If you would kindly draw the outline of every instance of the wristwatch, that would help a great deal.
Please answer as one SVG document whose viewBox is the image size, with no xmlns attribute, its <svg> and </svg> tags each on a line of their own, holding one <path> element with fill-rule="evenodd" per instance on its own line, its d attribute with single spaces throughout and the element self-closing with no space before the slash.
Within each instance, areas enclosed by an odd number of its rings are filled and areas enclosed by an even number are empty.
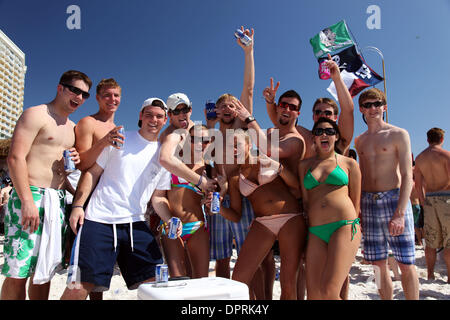
<svg viewBox="0 0 450 320">
<path fill-rule="evenodd" d="M 248 124 L 251 122 L 256 121 L 256 119 L 251 115 L 249 116 L 245 119 L 245 123 Z"/>
</svg>

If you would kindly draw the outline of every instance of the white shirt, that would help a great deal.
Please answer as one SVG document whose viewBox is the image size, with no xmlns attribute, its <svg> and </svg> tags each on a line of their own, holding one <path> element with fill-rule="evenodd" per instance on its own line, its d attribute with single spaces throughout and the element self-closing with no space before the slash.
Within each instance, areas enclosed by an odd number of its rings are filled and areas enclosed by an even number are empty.
<svg viewBox="0 0 450 320">
<path fill-rule="evenodd" d="M 92 221 L 111 224 L 145 221 L 144 215 L 149 201 L 155 189 L 162 190 L 170 190 L 170 174 L 159 162 L 160 143 L 146 140 L 136 131 L 125 132 L 125 141 L 122 149 L 117 149 L 110 146 L 104 149 L 96 161 L 104 170 L 87 206 L 85 218 Z"/>
</svg>

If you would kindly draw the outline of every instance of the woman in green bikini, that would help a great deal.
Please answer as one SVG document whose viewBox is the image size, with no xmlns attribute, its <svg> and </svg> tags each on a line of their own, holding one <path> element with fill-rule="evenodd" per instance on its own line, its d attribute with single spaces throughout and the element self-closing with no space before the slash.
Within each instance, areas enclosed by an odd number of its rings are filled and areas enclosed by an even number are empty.
<svg viewBox="0 0 450 320">
<path fill-rule="evenodd" d="M 299 175 L 302 192 L 304 209 L 308 213 L 309 225 L 309 234 L 306 253 L 306 263 L 307 293 L 308 299 L 340 299 L 340 291 L 354 261 L 361 239 L 360 224 L 358 216 L 360 208 L 361 176 L 359 166 L 355 160 L 340 155 L 335 152 L 335 146 L 339 138 L 339 129 L 335 122 L 326 118 L 320 118 L 315 124 L 312 131 L 316 150 L 316 156 L 299 162 Z"/>
</svg>

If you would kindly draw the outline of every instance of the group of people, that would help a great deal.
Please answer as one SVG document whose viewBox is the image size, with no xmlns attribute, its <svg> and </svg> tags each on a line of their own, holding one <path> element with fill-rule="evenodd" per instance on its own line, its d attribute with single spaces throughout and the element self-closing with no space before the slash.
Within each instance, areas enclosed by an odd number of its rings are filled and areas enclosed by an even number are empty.
<svg viewBox="0 0 450 320">
<path fill-rule="evenodd" d="M 108 290 L 116 262 L 129 289 L 134 289 L 144 282 L 154 281 L 156 265 L 166 261 L 172 278 L 187 276 L 191 278 L 208 277 L 210 259 L 216 261 L 216 276 L 230 278 L 247 284 L 252 299 L 271 299 L 275 276 L 274 247 L 278 247 L 281 260 L 280 275 L 281 299 L 319 299 L 346 299 L 348 295 L 348 275 L 364 233 L 364 258 L 381 269 L 380 297 L 392 300 L 392 284 L 387 265 L 388 249 L 392 251 L 401 271 L 402 285 L 407 299 L 419 299 L 419 284 L 415 266 L 415 231 L 410 197 L 413 186 L 411 148 L 407 131 L 385 122 L 383 116 L 388 107 L 384 93 L 374 88 L 363 92 L 359 98 L 359 109 L 367 123 L 369 129 L 354 140 L 360 164 L 352 158 L 349 146 L 353 138 L 354 124 L 353 100 L 340 75 L 338 65 L 329 57 L 327 64 L 338 93 L 338 102 L 328 98 L 318 98 L 313 107 L 314 126 L 310 130 L 297 124 L 302 102 L 300 95 L 294 90 L 285 91 L 275 102 L 280 82 L 275 85 L 273 79 L 263 93 L 268 114 L 274 126 L 267 130 L 262 130 L 253 114 L 254 68 L 254 31 L 241 28 L 253 41 L 247 46 L 237 40 L 245 55 L 243 90 L 238 98 L 226 92 L 216 100 L 216 117 L 207 117 L 204 125 L 191 121 L 192 105 L 185 93 L 174 93 L 165 100 L 155 97 L 146 99 L 139 110 L 138 131 L 127 130 L 121 134 L 121 126 L 116 124 L 115 113 L 121 103 L 121 86 L 113 79 L 104 79 L 97 85 L 96 94 L 99 110 L 74 124 L 68 117 L 88 99 L 92 82 L 86 74 L 73 70 L 65 72 L 60 78 L 55 99 L 49 103 L 27 108 L 17 122 L 8 158 L 9 173 L 14 184 L 5 216 L 5 234 L 2 299 L 26 299 L 26 281 L 30 278 L 28 293 L 29 299 L 48 299 L 50 282 L 59 264 L 64 260 L 66 247 L 71 251 L 67 287 L 60 299 L 101 299 L 103 291 Z M 448 222 L 450 153 L 442 149 L 443 135 L 439 139 L 429 137 L 430 148 L 416 158 L 415 181 L 419 199 L 425 211 L 425 235 L 430 263 L 434 261 L 436 248 L 445 247 L 445 260 L 450 271 L 449 236 L 441 220 Z M 68 180 L 61 154 L 68 149 L 79 171 L 73 182 Z M 173 216 L 181 220 L 177 239 L 169 239 L 166 234 Z M 220 212 L 211 213 L 212 193 L 218 191 L 220 199 Z M 234 246 L 239 256 L 231 276 L 230 262 Z M 74 196 L 67 211 L 68 191 Z M 66 237 L 67 231 L 76 237 Z"/>
</svg>

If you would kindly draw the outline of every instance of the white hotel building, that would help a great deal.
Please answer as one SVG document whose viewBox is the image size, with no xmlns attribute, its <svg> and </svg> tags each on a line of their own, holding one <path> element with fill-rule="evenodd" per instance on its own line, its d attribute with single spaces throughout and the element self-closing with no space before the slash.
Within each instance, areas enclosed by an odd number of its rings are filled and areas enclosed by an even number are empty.
<svg viewBox="0 0 450 320">
<path fill-rule="evenodd" d="M 24 85 L 25 75 L 27 68 L 25 65 L 25 55 L 0 29 L 0 139 L 6 139 L 11 138 L 17 121 L 23 110 L 24 92 Z"/>
</svg>

